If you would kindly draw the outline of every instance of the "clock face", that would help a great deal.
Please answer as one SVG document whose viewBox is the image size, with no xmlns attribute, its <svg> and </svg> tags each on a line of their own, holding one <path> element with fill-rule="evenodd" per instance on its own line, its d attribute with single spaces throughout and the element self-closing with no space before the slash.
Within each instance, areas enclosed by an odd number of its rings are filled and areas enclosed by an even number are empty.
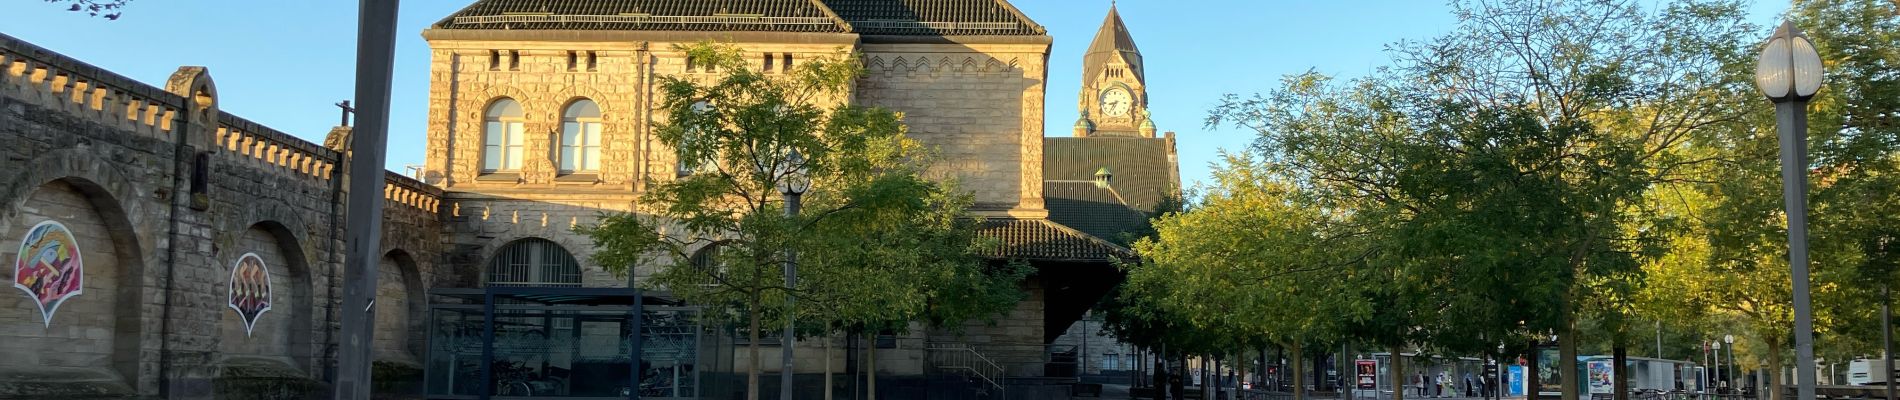
<svg viewBox="0 0 1900 400">
<path fill-rule="evenodd" d="M 1104 92 L 1101 97 L 1101 108 L 1105 115 L 1113 117 L 1125 117 L 1129 115 L 1133 107 L 1133 102 L 1132 95 L 1124 88 L 1116 87 Z"/>
</svg>

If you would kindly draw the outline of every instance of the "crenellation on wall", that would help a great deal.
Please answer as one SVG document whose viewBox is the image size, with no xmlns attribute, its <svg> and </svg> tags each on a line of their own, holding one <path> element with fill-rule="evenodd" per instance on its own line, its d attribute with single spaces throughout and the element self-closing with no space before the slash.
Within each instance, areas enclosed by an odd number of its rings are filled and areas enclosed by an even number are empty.
<svg viewBox="0 0 1900 400">
<path fill-rule="evenodd" d="M 0 86 L 13 97 L 63 111 L 146 137 L 169 138 L 174 120 L 185 103 L 183 99 L 159 89 L 7 36 L 0 35 Z"/>
</svg>

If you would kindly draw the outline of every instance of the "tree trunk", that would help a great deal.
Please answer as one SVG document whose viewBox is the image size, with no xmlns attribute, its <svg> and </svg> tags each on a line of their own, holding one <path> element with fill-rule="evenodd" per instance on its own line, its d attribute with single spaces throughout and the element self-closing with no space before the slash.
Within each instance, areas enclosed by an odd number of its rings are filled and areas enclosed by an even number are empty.
<svg viewBox="0 0 1900 400">
<path fill-rule="evenodd" d="M 1327 354 L 1323 351 L 1316 351 L 1311 358 L 1301 360 L 1302 365 L 1309 360 L 1312 362 L 1311 369 L 1304 372 L 1310 374 L 1311 382 L 1314 385 L 1313 392 L 1323 391 L 1322 387 L 1325 385 L 1324 375 L 1325 366 L 1323 362 Z"/>
<path fill-rule="evenodd" d="M 833 389 L 834 383 L 831 365 L 832 358 L 832 343 L 830 338 L 825 338 L 825 348 L 823 396 L 824 400 L 833 400 Z"/>
<path fill-rule="evenodd" d="M 1202 391 L 1202 397 L 1206 400 L 1213 400 L 1213 392 L 1210 388 L 1210 384 L 1212 380 L 1211 372 L 1210 357 L 1204 355 L 1200 357 L 1200 369 L 1199 374 L 1201 378 L 1199 387 Z"/>
<path fill-rule="evenodd" d="M 866 358 L 867 366 L 865 371 L 866 375 L 867 396 L 866 400 L 875 400 L 877 395 L 877 378 L 876 366 L 877 342 L 876 335 L 871 335 L 867 349 L 868 354 Z"/>
<path fill-rule="evenodd" d="M 1142 377 L 1145 371 L 1146 356 L 1145 351 L 1136 346 L 1135 351 L 1134 365 L 1130 367 L 1131 371 L 1130 377 L 1131 389 L 1134 388 L 1142 387 L 1144 383 Z"/>
<path fill-rule="evenodd" d="M 1535 400 L 1540 396 L 1542 382 L 1541 381 L 1540 352 L 1539 343 L 1535 340 L 1531 340 L 1527 359 L 1528 361 L 1526 379 L 1526 395 L 1528 399 Z"/>
<path fill-rule="evenodd" d="M 1234 386 L 1236 397 L 1243 386 L 1243 383 L 1246 376 L 1246 366 L 1247 364 L 1244 350 L 1233 355 L 1234 365 L 1230 368 L 1228 378 L 1236 385 Z"/>
<path fill-rule="evenodd" d="M 1402 352 L 1403 347 L 1392 347 L 1389 359 L 1390 364 L 1389 368 L 1390 372 L 1390 385 L 1393 389 L 1393 393 L 1392 400 L 1403 400 L 1405 392 L 1408 386 L 1405 378 L 1404 367 Z"/>
<path fill-rule="evenodd" d="M 1306 379 L 1305 372 L 1305 362 L 1302 351 L 1302 345 L 1298 342 L 1293 342 L 1287 347 L 1290 351 L 1291 355 L 1290 359 L 1292 363 L 1293 383 L 1292 400 L 1306 400 L 1306 394 L 1304 385 Z"/>
<path fill-rule="evenodd" d="M 1781 349 L 1780 344 L 1775 335 L 1764 335 L 1767 347 L 1765 349 L 1768 355 L 1768 364 L 1767 368 L 1770 372 L 1768 381 L 1770 394 L 1767 398 L 1771 400 L 1781 400 L 1785 397 L 1783 392 L 1782 367 Z M 1763 397 L 1757 394 L 1758 399 Z"/>
<path fill-rule="evenodd" d="M 760 300 L 756 294 L 751 298 L 750 311 L 748 318 L 748 329 L 749 341 L 748 345 L 749 359 L 747 367 L 747 385 L 746 400 L 759 400 L 760 370 L 761 361 L 759 348 L 760 334 Z"/>
<path fill-rule="evenodd" d="M 1557 375 L 1561 382 L 1561 400 L 1579 400 L 1579 384 L 1584 381 L 1580 378 L 1577 363 L 1577 331 L 1575 326 L 1574 315 L 1566 311 L 1563 331 L 1560 333 L 1559 350 L 1559 358 L 1556 364 L 1559 370 Z"/>
<path fill-rule="evenodd" d="M 1357 371 L 1349 345 L 1343 343 L 1339 358 L 1339 363 L 1336 370 L 1339 378 L 1338 387 L 1342 400 L 1347 400 L 1351 399 L 1353 390 L 1356 389 L 1356 375 Z M 1349 375 L 1347 372 L 1353 372 Z"/>
<path fill-rule="evenodd" d="M 850 399 L 855 400 L 861 399 L 862 385 L 858 378 L 862 367 L 862 355 L 857 333 L 847 331 L 845 338 L 846 346 L 846 362 L 844 374 L 849 377 L 849 389 L 851 390 Z"/>
<path fill-rule="evenodd" d="M 1615 342 L 1612 350 L 1613 356 L 1613 395 L 1615 400 L 1629 400 L 1629 388 L 1628 383 L 1630 378 L 1627 366 L 1627 349 L 1622 335 L 1618 335 L 1614 338 Z"/>
<path fill-rule="evenodd" d="M 1170 381 L 1169 385 L 1171 392 L 1171 398 L 1184 400 L 1186 399 L 1185 388 L 1188 381 L 1188 374 L 1190 370 L 1185 353 L 1177 353 L 1175 358 L 1178 363 L 1178 367 L 1170 367 L 1174 371 L 1170 376 Z"/>
</svg>

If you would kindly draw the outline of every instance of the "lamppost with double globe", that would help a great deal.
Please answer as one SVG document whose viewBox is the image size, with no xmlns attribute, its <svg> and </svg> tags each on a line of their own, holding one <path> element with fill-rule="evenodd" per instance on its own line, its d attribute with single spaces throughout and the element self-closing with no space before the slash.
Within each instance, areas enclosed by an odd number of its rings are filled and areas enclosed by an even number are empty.
<svg viewBox="0 0 1900 400">
<path fill-rule="evenodd" d="M 1792 273 L 1796 361 L 1797 399 L 1804 400 L 1815 398 L 1816 373 L 1814 364 L 1809 273 L 1806 194 L 1807 190 L 1807 103 L 1823 85 L 1823 65 L 1816 47 L 1789 22 L 1784 22 L 1763 46 L 1756 74 L 1756 83 L 1761 92 L 1775 104 L 1780 147 L 1785 202 L 1788 226 L 1789 254 Z"/>
</svg>

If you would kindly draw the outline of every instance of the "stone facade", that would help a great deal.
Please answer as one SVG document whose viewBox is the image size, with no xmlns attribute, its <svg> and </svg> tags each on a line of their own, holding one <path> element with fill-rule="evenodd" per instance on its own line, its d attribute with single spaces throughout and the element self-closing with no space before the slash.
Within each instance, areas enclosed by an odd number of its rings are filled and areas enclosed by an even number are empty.
<svg viewBox="0 0 1900 400">
<path fill-rule="evenodd" d="M 582 286 L 624 286 L 626 282 L 592 263 L 589 239 L 571 231 L 576 224 L 593 224 L 601 212 L 631 212 L 646 182 L 676 179 L 678 162 L 672 151 L 652 137 L 653 125 L 666 117 L 656 111 L 658 76 L 692 77 L 705 72 L 689 70 L 685 55 L 675 48 L 716 36 L 628 32 L 593 32 L 616 40 L 558 39 L 533 33 L 488 31 L 476 33 L 440 29 L 424 32 L 432 47 L 429 148 L 425 181 L 444 187 L 451 263 L 481 271 L 503 246 L 528 238 L 552 240 L 582 264 Z M 868 73 L 849 89 L 850 102 L 902 111 L 912 136 L 935 148 L 942 156 L 932 173 L 956 179 L 977 196 L 979 211 L 994 217 L 1042 217 L 1042 119 L 1049 38 L 1001 38 L 992 43 L 917 43 L 844 34 L 722 32 L 718 37 L 734 40 L 745 54 L 791 55 L 795 61 L 859 53 Z M 958 333 L 916 331 L 877 353 L 879 373 L 902 376 L 924 374 L 927 342 L 960 341 L 1005 354 L 1010 375 L 1041 376 L 1044 356 L 1040 285 L 1030 283 L 1028 299 L 994 325 L 975 323 Z M 553 170 L 562 107 L 578 99 L 595 100 L 604 114 L 602 162 L 599 172 L 561 175 Z M 482 172 L 482 131 L 488 106 L 502 97 L 521 103 L 525 113 L 525 159 L 519 171 Z M 821 374 L 826 366 L 822 341 L 801 342 L 795 367 L 799 374 Z M 833 338 L 832 366 L 842 373 L 845 362 L 842 338 Z M 772 356 L 761 367 L 767 374 L 779 371 L 776 344 L 761 350 Z M 569 59 L 568 54 L 594 56 L 593 70 Z M 746 365 L 745 351 L 734 351 L 730 365 Z M 640 265 L 632 279 L 642 279 L 657 266 Z"/>
</svg>

